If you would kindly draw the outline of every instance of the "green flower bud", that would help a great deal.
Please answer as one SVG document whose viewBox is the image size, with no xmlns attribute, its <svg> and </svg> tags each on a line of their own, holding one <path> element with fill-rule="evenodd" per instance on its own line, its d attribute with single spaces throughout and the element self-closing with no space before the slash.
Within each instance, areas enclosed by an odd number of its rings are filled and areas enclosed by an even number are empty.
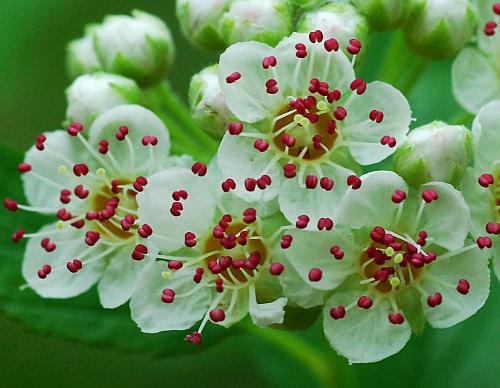
<svg viewBox="0 0 500 388">
<path fill-rule="evenodd" d="M 126 104 L 136 104 L 140 102 L 141 98 L 141 92 L 135 81 L 118 75 L 103 73 L 96 73 L 79 76 L 67 89 L 66 93 L 68 104 L 66 112 L 67 122 L 76 121 L 81 123 L 86 127 L 90 126 L 97 116 L 109 109 L 116 106 Z"/>
<path fill-rule="evenodd" d="M 367 18 L 370 25 L 374 30 L 383 31 L 392 30 L 397 28 L 405 22 L 411 0 L 350 0 L 357 8 L 359 12 Z"/>
<path fill-rule="evenodd" d="M 460 125 L 450 125 L 437 121 L 416 129 L 410 132 L 404 145 L 396 152 L 395 161 L 395 171 L 404 178 L 407 182 L 415 187 L 431 181 L 442 181 L 458 186 L 462 179 L 471 158 L 472 150 L 471 134 L 468 129 Z"/>
<path fill-rule="evenodd" d="M 226 45 L 221 34 L 221 22 L 224 12 L 228 10 L 229 6 L 230 0 L 177 0 L 176 7 L 176 14 L 180 24 L 183 34 L 189 41 L 200 48 L 210 51 L 221 51 L 225 49 Z"/>
<path fill-rule="evenodd" d="M 82 38 L 74 40 L 68 44 L 67 49 L 66 65 L 69 76 L 73 79 L 83 74 L 96 72 L 102 70 L 101 66 L 93 45 L 92 32 L 96 27 L 96 25 L 88 25 L 86 28 L 85 34 Z"/>
<path fill-rule="evenodd" d="M 222 22 L 222 34 L 226 43 L 230 45 L 237 42 L 253 40 L 265 43 L 274 46 L 283 38 L 292 32 L 292 25 L 293 15 L 291 6 L 284 0 L 234 0 L 229 9 L 224 15 Z"/>
<path fill-rule="evenodd" d="M 225 102 L 219 83 L 218 70 L 218 65 L 214 65 L 204 69 L 200 72 L 192 77 L 189 90 L 189 100 L 192 117 L 204 131 L 217 138 L 221 138 L 225 132 L 230 119 L 231 113 Z"/>
<path fill-rule="evenodd" d="M 104 70 L 111 73 L 120 74 L 136 80 L 140 84 L 152 84 L 164 78 L 174 59 L 174 46 L 169 29 L 162 20 L 145 12 L 134 10 L 132 16 L 116 15 L 106 17 L 103 23 L 93 31 L 94 47 Z"/>
<path fill-rule="evenodd" d="M 311 9 L 319 7 L 328 1 L 326 0 L 288 0 L 290 4 L 294 6 L 306 9 Z M 330 0 L 330 2 L 334 2 L 336 0 Z M 345 0 L 346 3 L 349 0 Z"/>
<path fill-rule="evenodd" d="M 411 6 L 408 20 L 412 22 L 407 23 L 405 30 L 408 43 L 412 49 L 422 55 L 431 59 L 443 59 L 454 55 L 459 52 L 474 34 L 477 21 L 474 9 L 468 0 L 410 0 Z"/>
<path fill-rule="evenodd" d="M 368 27 L 365 18 L 358 13 L 355 7 L 349 4 L 332 3 L 325 5 L 319 9 L 306 12 L 298 26 L 298 32 L 309 32 L 317 29 L 321 30 L 326 37 L 335 37 L 344 48 L 349 47 L 349 39 L 356 38 L 364 43 L 368 31 Z"/>
</svg>

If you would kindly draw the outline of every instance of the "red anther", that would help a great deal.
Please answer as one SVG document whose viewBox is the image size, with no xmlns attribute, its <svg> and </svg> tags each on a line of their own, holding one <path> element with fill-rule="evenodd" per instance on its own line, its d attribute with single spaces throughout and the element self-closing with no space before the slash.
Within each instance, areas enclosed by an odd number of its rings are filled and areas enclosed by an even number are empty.
<svg viewBox="0 0 500 388">
<path fill-rule="evenodd" d="M 14 200 L 10 198 L 6 198 L 4 201 L 4 204 L 5 208 L 13 212 L 17 211 L 18 209 L 18 203 Z"/>
<path fill-rule="evenodd" d="M 489 248 L 493 247 L 492 246 L 492 242 L 491 238 L 486 236 L 487 237 L 478 237 L 476 241 L 477 245 L 480 249 Z"/>
<path fill-rule="evenodd" d="M 45 279 L 47 275 L 44 271 L 43 273 L 43 270 L 40 269 L 37 273 L 38 277 L 41 279 Z"/>
<path fill-rule="evenodd" d="M 342 260 L 345 254 L 344 253 L 338 245 L 335 245 L 330 248 L 330 253 L 338 260 Z"/>
<path fill-rule="evenodd" d="M 190 248 L 195 246 L 197 243 L 195 234 L 191 232 L 186 232 L 184 237 L 185 241 L 185 245 Z"/>
<path fill-rule="evenodd" d="M 300 215 L 297 220 L 295 224 L 298 229 L 303 229 L 307 227 L 310 220 L 310 218 L 306 215 Z"/>
<path fill-rule="evenodd" d="M 324 82 L 320 82 L 318 86 L 318 91 L 317 89 L 318 94 L 319 94 L 326 97 L 329 93 L 329 87 L 328 83 Z"/>
<path fill-rule="evenodd" d="M 492 9 L 495 14 L 500 15 L 500 3 L 497 2 L 492 5 Z"/>
<path fill-rule="evenodd" d="M 442 302 L 442 297 L 441 293 L 437 292 L 433 295 L 429 295 L 427 298 L 427 302 L 428 306 L 433 308 L 441 304 Z"/>
<path fill-rule="evenodd" d="M 133 225 L 135 224 L 135 220 L 134 216 L 133 216 L 129 214 L 127 214 L 124 219 L 127 223 L 128 224 Z"/>
<path fill-rule="evenodd" d="M 99 141 L 99 150 L 98 148 L 99 153 L 103 154 L 107 154 L 109 150 L 109 142 L 106 140 L 104 139 Z"/>
<path fill-rule="evenodd" d="M 289 235 L 286 234 L 281 237 L 281 241 L 280 245 L 282 249 L 288 249 L 291 245 L 293 240 L 293 236 Z"/>
<path fill-rule="evenodd" d="M 281 275 L 285 268 L 283 264 L 278 262 L 272 262 L 269 268 L 270 273 L 274 276 L 278 276 Z"/>
<path fill-rule="evenodd" d="M 358 95 L 362 95 L 366 90 L 367 85 L 365 81 L 363 79 L 359 78 L 357 79 L 355 79 L 350 85 L 350 89 L 353 91 L 357 90 L 356 91 Z"/>
<path fill-rule="evenodd" d="M 276 94 L 278 91 L 277 81 L 273 79 L 269 79 L 265 84 L 266 88 L 266 92 L 269 94 Z"/>
<path fill-rule="evenodd" d="M 90 246 L 91 246 L 95 245 L 100 238 L 100 233 L 96 231 L 87 231 L 85 235 L 85 243 Z"/>
<path fill-rule="evenodd" d="M 234 72 L 232 73 L 226 77 L 226 82 L 229 84 L 231 84 L 235 82 L 241 78 L 241 74 L 238 72 Z"/>
<path fill-rule="evenodd" d="M 339 45 L 338 41 L 334 38 L 330 38 L 324 41 L 324 47 L 327 52 L 335 51 L 338 51 L 339 49 Z"/>
<path fill-rule="evenodd" d="M 388 318 L 390 322 L 391 323 L 400 325 L 404 323 L 404 316 L 400 313 L 389 313 Z"/>
<path fill-rule="evenodd" d="M 370 235 L 371 239 L 375 242 L 382 242 L 385 236 L 385 231 L 382 227 L 378 226 L 377 226 L 371 231 Z"/>
<path fill-rule="evenodd" d="M 492 175 L 487 173 L 484 174 L 483 174 L 478 178 L 478 182 L 482 187 L 486 188 L 490 186 L 490 185 L 494 183 L 494 179 Z"/>
<path fill-rule="evenodd" d="M 307 109 L 311 109 L 315 107 L 316 107 L 317 100 L 317 98 L 311 95 L 307 97 L 307 98 L 303 100 L 304 104 Z"/>
<path fill-rule="evenodd" d="M 495 30 L 497 27 L 497 23 L 493 21 L 489 21 L 485 23 L 483 30 L 484 34 L 488 36 L 492 36 L 495 35 Z"/>
<path fill-rule="evenodd" d="M 75 187 L 74 192 L 77 197 L 81 199 L 83 199 L 87 198 L 89 194 L 89 190 L 85 189 L 85 187 L 84 186 L 80 184 Z"/>
<path fill-rule="evenodd" d="M 470 283 L 465 279 L 460 279 L 458 282 L 457 286 L 456 288 L 458 292 L 464 295 L 468 294 L 468 293 L 470 289 Z"/>
<path fill-rule="evenodd" d="M 84 163 L 78 163 L 73 166 L 73 172 L 75 176 L 84 176 L 88 174 L 89 172 L 89 167 Z"/>
<path fill-rule="evenodd" d="M 306 50 L 306 46 L 302 43 L 298 43 L 295 45 L 295 49 L 298 50 L 302 50 L 300 51 Z"/>
<path fill-rule="evenodd" d="M 253 178 L 246 178 L 244 182 L 245 189 L 250 192 L 253 192 L 255 189 L 257 184 L 257 180 Z"/>
<path fill-rule="evenodd" d="M 161 299 L 163 302 L 168 304 L 173 302 L 176 294 L 174 290 L 169 288 L 166 288 L 162 290 L 162 294 Z"/>
<path fill-rule="evenodd" d="M 228 191 L 233 190 L 236 188 L 236 184 L 234 180 L 230 178 L 227 178 L 221 185 L 221 187 L 224 192 L 230 192 Z"/>
<path fill-rule="evenodd" d="M 308 189 L 314 189 L 317 187 L 318 181 L 318 177 L 314 175 L 307 175 L 305 179 L 305 184 Z"/>
<path fill-rule="evenodd" d="M 200 267 L 198 267 L 197 269 L 196 267 L 195 273 L 193 277 L 193 281 L 197 283 L 200 283 L 202 279 L 204 273 L 204 269 Z"/>
<path fill-rule="evenodd" d="M 365 309 L 369 309 L 373 304 L 373 303 L 372 299 L 367 296 L 363 296 L 365 295 L 359 297 L 357 303 L 358 307 Z"/>
<path fill-rule="evenodd" d="M 191 334 L 186 336 L 185 339 L 187 342 L 198 345 L 202 343 L 202 337 L 201 333 L 195 332 L 194 332 Z"/>
<path fill-rule="evenodd" d="M 39 143 L 44 143 L 46 140 L 46 136 L 43 134 L 41 134 L 36 137 L 36 142 Z"/>
<path fill-rule="evenodd" d="M 424 258 L 424 263 L 427 264 L 428 264 L 436 260 L 437 256 L 435 252 L 428 252 L 426 256 Z"/>
<path fill-rule="evenodd" d="M 17 168 L 20 173 L 25 173 L 31 171 L 31 165 L 28 163 L 20 163 Z"/>
<path fill-rule="evenodd" d="M 340 99 L 342 95 L 340 91 L 338 90 L 332 90 L 334 91 L 330 91 L 327 96 L 327 101 L 330 103 L 332 103 L 336 101 L 340 100 Z"/>
<path fill-rule="evenodd" d="M 78 259 L 74 259 L 66 264 L 67 269 L 71 272 L 74 273 L 78 272 L 82 267 L 82 262 Z"/>
<path fill-rule="evenodd" d="M 192 165 L 191 170 L 191 171 L 195 174 L 199 176 L 203 176 L 206 174 L 207 170 L 207 165 L 201 162 L 196 162 Z"/>
<path fill-rule="evenodd" d="M 352 175 L 348 176 L 346 181 L 347 185 L 351 187 L 354 190 L 359 189 L 361 186 L 362 182 L 360 178 L 359 178 L 355 175 Z"/>
<path fill-rule="evenodd" d="M 322 278 L 323 273 L 322 272 L 319 268 L 313 268 L 309 271 L 308 275 L 308 279 L 312 282 L 317 282 L 321 280 Z"/>
<path fill-rule="evenodd" d="M 238 244 L 242 246 L 244 246 L 247 244 L 248 240 L 248 231 L 241 231 L 238 236 Z"/>
<path fill-rule="evenodd" d="M 287 146 L 291 148 L 292 147 L 295 145 L 296 141 L 295 137 L 292 136 L 288 134 L 283 134 L 285 135 L 281 136 L 281 141 Z"/>
<path fill-rule="evenodd" d="M 350 44 L 347 49 L 348 52 L 353 55 L 357 55 L 360 51 L 362 46 L 360 41 L 356 39 L 350 39 L 349 42 Z"/>
<path fill-rule="evenodd" d="M 47 237 L 43 238 L 42 239 L 40 242 L 40 245 L 45 248 L 50 241 L 51 240 Z"/>
<path fill-rule="evenodd" d="M 95 211 L 91 211 L 86 213 L 85 218 L 90 221 L 99 219 L 99 212 Z"/>
<path fill-rule="evenodd" d="M 268 175 L 264 175 L 257 179 L 257 186 L 262 190 L 266 189 L 272 182 L 271 177 Z"/>
<path fill-rule="evenodd" d="M 117 132 L 116 133 L 116 139 L 120 141 L 123 141 L 127 135 L 129 131 L 128 127 L 123 125 L 119 127 Z"/>
<path fill-rule="evenodd" d="M 426 203 L 430 203 L 433 201 L 438 199 L 438 194 L 435 190 L 431 189 L 428 189 L 423 192 L 421 196 L 422 196 L 422 198 Z"/>
<path fill-rule="evenodd" d="M 243 211 L 243 221 L 248 224 L 255 222 L 257 214 L 256 209 L 252 208 L 248 208 Z"/>
<path fill-rule="evenodd" d="M 293 163 L 288 163 L 283 166 L 283 172 L 285 177 L 288 178 L 294 178 L 296 175 L 296 165 Z"/>
<path fill-rule="evenodd" d="M 390 274 L 389 271 L 386 270 L 386 268 L 376 270 L 373 274 L 373 278 L 377 281 L 382 282 L 382 283 L 387 281 Z"/>
<path fill-rule="evenodd" d="M 306 49 L 302 50 L 297 49 L 296 52 L 296 57 L 301 59 L 306 57 L 307 55 L 307 51 Z M 301 44 L 297 44 L 295 47 L 297 48 L 297 46 L 304 47 L 305 49 L 305 45 Z"/>
<path fill-rule="evenodd" d="M 256 139 L 254 143 L 254 148 L 260 151 L 261 152 L 265 152 L 269 148 L 269 144 L 266 140 L 262 139 Z"/>
<path fill-rule="evenodd" d="M 55 250 L 56 248 L 56 244 L 49 241 L 47 241 L 45 245 L 42 245 L 45 251 L 49 253 Z"/>
<path fill-rule="evenodd" d="M 428 235 L 426 231 L 421 231 L 418 233 L 419 237 L 420 238 L 425 240 L 426 238 L 427 240 Z"/>
<path fill-rule="evenodd" d="M 180 201 L 181 199 L 185 199 L 184 200 L 188 198 L 188 193 L 184 190 L 178 190 L 180 191 L 175 191 L 172 193 L 172 197 L 174 201 Z"/>
<path fill-rule="evenodd" d="M 230 135 L 239 135 L 242 131 L 243 133 L 243 123 L 239 123 L 238 122 L 234 123 L 229 123 L 227 127 L 227 129 Z"/>
<path fill-rule="evenodd" d="M 322 140 L 321 134 L 320 136 L 319 134 L 312 137 L 313 147 L 318 150 L 321 150 L 322 148 L 321 142 Z"/>
<path fill-rule="evenodd" d="M 142 226 L 138 228 L 138 234 L 143 238 L 148 238 L 153 232 L 152 228 L 147 224 L 143 224 Z"/>
<path fill-rule="evenodd" d="M 386 145 L 390 148 L 394 148 L 396 146 L 397 142 L 395 138 L 387 135 L 384 135 L 380 140 L 380 144 L 382 145 Z"/>
<path fill-rule="evenodd" d="M 52 267 L 48 264 L 44 264 L 46 265 L 43 265 L 41 270 L 47 275 L 51 273 L 52 271 Z"/>
<path fill-rule="evenodd" d="M 72 217 L 71 213 L 67 211 L 67 210 L 63 208 L 64 209 L 59 209 L 56 214 L 57 218 L 63 221 L 67 221 L 71 219 Z"/>
<path fill-rule="evenodd" d="M 262 66 L 264 69 L 268 69 L 271 67 L 275 67 L 277 64 L 277 58 L 274 56 L 268 56 L 264 58 L 262 62 Z"/>
<path fill-rule="evenodd" d="M 398 204 L 404 201 L 407 197 L 407 196 L 406 192 L 402 191 L 403 190 L 396 189 L 394 193 L 391 197 L 391 199 L 393 202 Z"/>
<path fill-rule="evenodd" d="M 332 220 L 329 218 L 323 217 L 325 218 L 320 218 L 317 223 L 317 226 L 318 230 L 330 230 L 332 229 L 334 224 Z"/>
<path fill-rule="evenodd" d="M 232 257 L 230 256 L 220 256 L 218 260 L 219 266 L 224 270 L 228 269 L 231 266 L 232 262 Z M 221 280 L 222 282 L 222 279 Z"/>
<path fill-rule="evenodd" d="M 119 187 L 118 187 L 120 184 L 119 180 L 115 179 L 114 178 L 111 182 L 111 191 L 116 194 L 120 193 L 123 190 Z"/>
<path fill-rule="evenodd" d="M 320 83 L 319 79 L 315 78 L 311 78 L 309 82 L 310 83 L 309 90 L 312 93 L 316 93 L 318 89 Z M 301 103 L 302 99 L 297 97 L 295 107 L 299 112 L 300 113 L 304 113 L 301 111 L 303 111 L 305 107 L 304 105 L 300 106 L 299 107 L 299 103 Z M 303 109 L 298 109 L 301 108 Z"/>
<path fill-rule="evenodd" d="M 168 268 L 172 270 L 178 270 L 182 268 L 183 267 L 183 263 L 180 261 L 176 260 L 172 260 L 168 262 Z"/>
<path fill-rule="evenodd" d="M 339 105 L 333 113 L 334 117 L 338 120 L 340 121 L 344 120 L 347 115 L 347 111 L 344 107 L 340 106 Z"/>
<path fill-rule="evenodd" d="M 210 318 L 213 322 L 219 322 L 224 321 L 225 317 L 225 312 L 221 309 L 214 309 L 209 312 Z"/>
<path fill-rule="evenodd" d="M 382 122 L 384 118 L 384 114 L 382 111 L 376 110 L 375 109 L 371 111 L 369 115 L 369 119 L 377 123 L 381 123 Z"/>
<path fill-rule="evenodd" d="M 84 128 L 82 124 L 78 122 L 72 122 L 67 129 L 67 132 L 72 136 L 77 136 L 79 132 L 83 131 Z"/>
<path fill-rule="evenodd" d="M 26 232 L 22 229 L 19 229 L 12 234 L 11 239 L 11 240 L 15 243 L 19 242 L 23 237 L 25 233 Z"/>
<path fill-rule="evenodd" d="M 214 238 L 219 239 L 223 238 L 225 234 L 225 231 L 223 227 L 219 225 L 216 225 L 213 229 L 213 230 L 212 234 Z"/>
<path fill-rule="evenodd" d="M 322 177 L 320 180 L 320 187 L 325 190 L 327 191 L 331 191 L 333 189 L 334 185 L 334 181 L 331 179 L 327 177 Z"/>
<path fill-rule="evenodd" d="M 488 234 L 492 234 L 497 235 L 500 233 L 500 224 L 498 223 L 491 222 L 487 224 L 486 225 L 486 231 Z"/>
<path fill-rule="evenodd" d="M 341 319 L 344 318 L 346 313 L 345 308 L 344 306 L 340 305 L 339 307 L 333 308 L 330 309 L 330 316 L 335 320 Z"/>
<path fill-rule="evenodd" d="M 321 43 L 323 40 L 323 34 L 321 30 L 317 30 L 313 32 L 310 32 L 309 35 L 309 39 L 311 42 L 312 43 Z"/>
<path fill-rule="evenodd" d="M 327 133 L 331 135 L 335 134 L 336 130 L 336 122 L 335 120 L 331 120 L 328 122 Z"/>
<path fill-rule="evenodd" d="M 175 217 L 180 216 L 183 209 L 183 206 L 181 202 L 173 202 L 170 208 L 170 213 Z"/>
</svg>

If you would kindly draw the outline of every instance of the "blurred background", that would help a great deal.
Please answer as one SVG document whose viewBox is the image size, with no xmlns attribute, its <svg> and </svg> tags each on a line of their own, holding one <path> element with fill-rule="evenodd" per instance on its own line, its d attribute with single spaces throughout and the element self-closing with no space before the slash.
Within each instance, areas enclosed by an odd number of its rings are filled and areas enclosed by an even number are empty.
<svg viewBox="0 0 500 388">
<path fill-rule="evenodd" d="M 15 312 L 26 308 L 40 322 L 53 313 L 65 320 L 58 303 L 47 303 L 37 309 L 28 304 L 13 307 L 6 292 L 0 292 L 0 305 L 6 312 L 0 312 L 0 385 L 5 387 L 114 386 L 221 387 L 314 387 L 318 386 L 381 387 L 460 387 L 466 384 L 476 387 L 497 387 L 500 380 L 499 357 L 500 352 L 499 329 L 500 288 L 496 279 L 492 279 L 492 294 L 486 305 L 477 315 L 453 328 L 442 331 L 427 327 L 421 336 L 414 336 L 402 352 L 378 364 L 348 366 L 344 359 L 335 355 L 322 336 L 320 321 L 305 331 L 272 335 L 262 331 L 237 328 L 217 334 L 199 349 L 184 345 L 182 333 L 167 337 L 155 337 L 148 342 L 155 351 L 141 350 L 135 346 L 117 348 L 110 345 L 86 345 L 47 334 L 43 324 L 26 326 Z M 0 8 L 0 144 L 8 147 L 1 157 L 2 167 L 14 166 L 20 154 L 9 150 L 22 151 L 31 145 L 35 136 L 43 131 L 59 128 L 65 112 L 64 90 L 70 82 L 65 73 L 65 45 L 81 35 L 85 24 L 101 20 L 108 13 L 126 13 L 137 7 L 165 19 L 172 30 L 177 48 L 177 60 L 169 78 L 174 88 L 185 99 L 190 76 L 205 66 L 216 61 L 217 57 L 193 49 L 182 37 L 174 13 L 174 0 L 122 0 L 118 1 L 88 0 L 1 0 Z M 408 97 L 420 125 L 435 119 L 452 121 L 463 114 L 453 100 L 450 83 L 450 62 L 432 63 Z M 368 80 L 374 79 L 386 54 L 391 34 L 377 34 L 372 37 L 368 54 L 361 66 L 361 71 Z M 22 250 L 13 251 L 9 244 L 2 252 L 1 260 L 15 262 L 16 268 L 20 266 Z M 77 329 L 84 331 L 100 324 L 101 314 L 87 315 Z M 128 337 L 143 338 L 133 326 L 127 326 L 127 331 L 114 333 L 126 342 Z M 10 190 L 11 182 L 2 182 L 2 194 Z M 3 275 L 0 279 L 4 284 L 19 282 Z M 106 312 L 106 319 L 115 318 L 112 312 Z M 125 308 L 119 317 L 126 319 Z M 117 330 L 112 325 L 102 330 Z M 8 236 L 0 239 L 3 247 Z M 182 351 L 171 351 L 178 346 Z"/>
</svg>

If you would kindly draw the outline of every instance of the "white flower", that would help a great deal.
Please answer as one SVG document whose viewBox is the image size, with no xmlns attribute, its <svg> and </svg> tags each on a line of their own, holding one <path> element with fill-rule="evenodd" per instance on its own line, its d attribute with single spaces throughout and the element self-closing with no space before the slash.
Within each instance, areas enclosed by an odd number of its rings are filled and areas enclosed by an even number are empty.
<svg viewBox="0 0 500 388">
<path fill-rule="evenodd" d="M 203 130 L 215 137 L 219 138 L 223 135 L 230 120 L 231 113 L 225 102 L 219 83 L 218 72 L 218 65 L 214 65 L 206 68 L 192 77 L 189 90 L 189 100 L 192 117 L 199 125 Z"/>
<path fill-rule="evenodd" d="M 461 194 L 448 183 L 434 182 L 423 185 L 419 190 L 409 190 L 403 179 L 393 172 L 379 171 L 366 174 L 362 178 L 363 184 L 359 190 L 347 192 L 336 215 L 339 226 L 330 232 L 292 231 L 293 241 L 291 247 L 284 252 L 306 284 L 322 291 L 335 290 L 324 306 L 324 332 L 333 348 L 353 363 L 376 362 L 400 351 L 410 337 L 411 331 L 422 332 L 426 319 L 434 328 L 445 328 L 456 324 L 471 316 L 484 304 L 489 292 L 489 272 L 486 259 L 481 253 L 479 244 L 463 245 L 468 232 L 469 216 L 468 209 Z"/>
<path fill-rule="evenodd" d="M 491 246 L 490 252 L 493 258 L 493 263 L 497 277 L 500 279 L 500 226 L 500 193 L 499 189 L 500 179 L 500 151 L 499 147 L 500 141 L 500 100 L 488 104 L 481 109 L 474 121 L 472 130 L 473 140 L 473 150 L 474 160 L 473 167 L 469 168 L 464 179 L 462 191 L 471 211 L 471 231 L 478 242 Z"/>
<path fill-rule="evenodd" d="M 408 3 L 411 3 L 408 17 L 408 21 L 405 26 L 405 32 L 409 45 L 416 51 L 422 55 L 433 59 L 437 59 L 449 57 L 454 55 L 461 50 L 473 35 L 476 25 L 476 15 L 473 7 L 468 0 L 409 0 Z"/>
<path fill-rule="evenodd" d="M 27 152 L 24 162 L 17 167 L 22 174 L 25 193 L 30 206 L 22 205 L 11 199 L 5 199 L 5 206 L 13 211 L 20 209 L 50 215 L 59 220 L 45 226 L 37 233 L 25 233 L 23 229 L 15 232 L 12 238 L 17 241 L 24 237 L 29 238 L 23 263 L 22 272 L 29 286 L 42 296 L 52 298 L 68 298 L 81 294 L 97 283 L 101 304 L 107 308 L 114 308 L 126 302 L 135 288 L 138 274 L 148 261 L 143 259 L 146 253 L 155 254 L 155 250 L 146 239 L 151 232 L 149 226 L 137 223 L 136 194 L 145 188 L 148 175 L 179 162 L 168 158 L 170 146 L 169 133 L 161 121 L 151 112 L 137 105 L 123 105 L 111 109 L 100 115 L 87 131 L 78 123 L 72 123 L 66 131 L 61 130 L 45 133 L 37 137 L 36 144 Z"/>
<path fill-rule="evenodd" d="M 83 74 L 96 72 L 102 70 L 102 68 L 94 48 L 92 35 L 92 31 L 97 25 L 90 25 L 86 27 L 85 34 L 82 38 L 74 40 L 68 44 L 67 49 L 66 65 L 69 76 L 73 79 Z"/>
<path fill-rule="evenodd" d="M 238 43 L 228 48 L 220 59 L 219 74 L 222 91 L 227 105 L 240 122 L 231 122 L 219 148 L 218 163 L 223 173 L 237 181 L 236 193 L 249 201 L 269 200 L 278 197 L 281 209 L 289 221 L 295 223 L 301 215 L 300 223 L 311 229 L 318 226 L 322 218 L 330 218 L 348 186 L 357 189 L 361 182 L 350 169 L 358 169 L 358 163 L 366 165 L 378 162 L 391 155 L 405 138 L 411 119 L 411 112 L 407 101 L 401 93 L 390 85 L 380 82 L 366 84 L 364 80 L 355 78 L 352 64 L 340 49 L 335 38 L 325 36 L 318 30 L 308 35 L 295 33 L 278 44 L 276 48 L 255 42 Z M 348 52 L 358 53 L 361 45 L 357 40 L 351 40 Z"/>
<path fill-rule="evenodd" d="M 141 287 L 136 290 L 131 299 L 132 316 L 143 332 L 153 332 L 188 329 L 201 320 L 200 327 L 186 339 L 194 343 L 201 343 L 201 332 L 209 320 L 227 327 L 249 315 L 257 326 L 265 326 L 283 322 L 286 301 L 277 278 L 286 268 L 275 260 L 275 242 L 282 230 L 280 217 L 271 216 L 277 209 L 267 203 L 248 203 L 227 192 L 221 196 L 215 190 L 222 193 L 218 173 L 206 174 L 206 167 L 197 161 L 191 170 L 180 168 L 159 172 L 151 177 L 145 190 L 137 196 L 139 219 L 152 227 L 154 232 L 150 237 L 160 252 L 141 275 Z M 230 191 L 234 183 L 226 180 L 221 184 L 224 191 Z"/>
<path fill-rule="evenodd" d="M 478 47 L 468 47 L 463 50 L 454 61 L 452 72 L 453 90 L 455 97 L 462 107 L 472 113 L 477 113 L 481 107 L 492 101 L 500 98 L 500 74 L 498 70 L 500 67 L 500 35 L 497 30 L 497 25 L 500 21 L 498 4 L 495 12 L 494 6 L 497 2 L 490 0 L 477 1 L 479 19 L 478 34 L 477 38 L 478 43 Z"/>
<path fill-rule="evenodd" d="M 436 121 L 413 130 L 409 133 L 406 143 L 395 153 L 395 171 L 414 187 L 430 181 L 440 181 L 450 183 L 458 187 L 462 180 L 471 157 L 471 135 L 468 129 L 460 125 L 448 125 L 442 122 Z"/>
<path fill-rule="evenodd" d="M 139 103 L 141 98 L 141 92 L 135 81 L 118 75 L 103 73 L 96 73 L 79 76 L 66 90 L 66 94 L 68 102 L 66 113 L 66 119 L 70 122 L 76 121 L 80 123 L 85 127 L 89 127 L 98 115 L 111 108 L 119 105 Z"/>
</svg>

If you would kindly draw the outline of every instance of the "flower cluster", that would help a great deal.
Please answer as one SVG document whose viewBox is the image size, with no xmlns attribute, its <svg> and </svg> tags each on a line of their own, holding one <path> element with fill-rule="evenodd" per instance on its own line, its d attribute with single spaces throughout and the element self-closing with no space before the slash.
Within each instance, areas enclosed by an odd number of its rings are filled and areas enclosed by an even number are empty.
<svg viewBox="0 0 500 388">
<path fill-rule="evenodd" d="M 28 240 L 22 270 L 29 287 L 45 298 L 75 297 L 97 284 L 101 305 L 111 309 L 130 301 L 131 317 L 144 333 L 189 329 L 186 340 L 197 345 L 203 341 L 203 330 L 209 322 L 228 327 L 248 316 L 256 326 L 287 326 L 291 308 L 306 316 L 310 308 L 322 306 L 324 334 L 333 348 L 353 363 L 376 362 L 401 351 L 413 332 L 422 333 L 426 322 L 437 328 L 448 328 L 474 315 L 486 302 L 490 284 L 489 257 L 500 274 L 500 137 L 500 101 L 494 88 L 498 83 L 494 38 L 500 3 L 492 3 L 479 42 L 482 50 L 465 48 L 454 65 L 456 99 L 467 109 L 478 114 L 471 129 L 438 121 L 410 130 L 413 119 L 410 105 L 404 94 L 389 83 L 362 79 L 356 69 L 369 28 L 388 29 L 403 25 L 408 17 L 415 21 L 404 28 L 410 45 L 430 58 L 453 55 L 469 40 L 477 15 L 468 2 L 413 0 L 407 2 L 375 1 L 324 4 L 320 1 L 299 1 L 180 0 L 176 8 L 184 31 L 198 46 L 223 52 L 218 63 L 193 76 L 189 95 L 194 119 L 220 142 L 217 155 L 208 155 L 208 165 L 185 155 L 169 157 L 170 139 L 163 112 L 148 110 L 145 87 L 161 81 L 172 58 L 173 47 L 168 29 L 155 17 L 136 11 L 133 16 L 109 16 L 102 25 L 89 28 L 84 38 L 69 45 L 70 73 L 79 76 L 68 89 L 67 129 L 42 133 L 19 165 L 28 205 L 7 197 L 4 202 L 7 210 L 43 213 L 54 217 L 54 222 L 37 231 L 15 230 L 12 241 Z M 463 75 L 473 61 L 485 65 L 479 81 Z M 302 14 L 296 32 L 291 33 L 293 12 Z M 386 161 L 387 170 L 367 166 Z M 190 136 L 183 151 L 189 153 Z"/>
</svg>

